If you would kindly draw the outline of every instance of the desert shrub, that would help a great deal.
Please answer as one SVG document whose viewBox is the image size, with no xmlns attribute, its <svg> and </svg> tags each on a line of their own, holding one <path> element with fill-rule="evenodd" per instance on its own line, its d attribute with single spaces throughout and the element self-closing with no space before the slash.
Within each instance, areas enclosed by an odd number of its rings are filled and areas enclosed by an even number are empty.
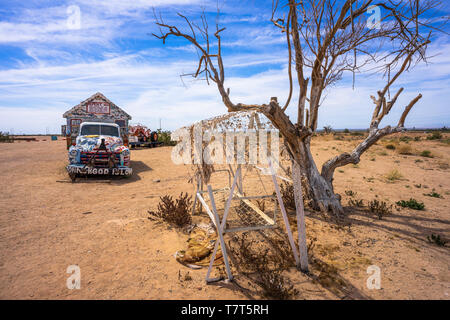
<svg viewBox="0 0 450 320">
<path fill-rule="evenodd" d="M 345 128 L 343 132 L 347 134 L 350 133 L 350 130 L 346 128 L 346 130 Z"/>
<path fill-rule="evenodd" d="M 324 126 L 323 129 L 324 127 L 324 132 L 325 134 L 329 134 L 333 132 L 333 131 L 332 127 L 328 125 L 329 126 Z"/>
<path fill-rule="evenodd" d="M 402 145 L 401 145 L 397 148 L 397 152 L 400 154 L 405 155 L 409 155 L 413 154 L 413 150 L 411 146 L 406 144 Z"/>
<path fill-rule="evenodd" d="M 398 180 L 399 180 L 403 177 L 401 173 L 396 169 L 393 169 L 389 172 L 388 172 L 386 176 L 387 180 L 392 181 L 392 182 Z"/>
<path fill-rule="evenodd" d="M 286 208 L 292 209 L 296 209 L 294 194 L 294 189 L 293 184 L 287 182 L 283 182 L 280 187 L 280 191 L 282 198 L 284 204 Z"/>
<path fill-rule="evenodd" d="M 364 205 L 364 203 L 362 199 L 351 199 L 348 201 L 348 205 L 350 206 L 357 207 L 363 207 Z"/>
<path fill-rule="evenodd" d="M 441 137 L 443 137 L 441 133 L 437 131 L 433 132 L 429 137 L 428 135 L 427 140 L 439 140 L 443 138 Z"/>
<path fill-rule="evenodd" d="M 9 133 L 5 132 L 1 132 L 0 130 L 0 142 L 11 142 L 13 141 L 10 137 Z"/>
<path fill-rule="evenodd" d="M 274 250 L 261 247 L 264 242 L 249 238 L 247 233 L 234 236 L 230 245 L 230 251 L 237 263 L 238 267 L 242 273 L 254 281 L 255 284 L 261 288 L 260 294 L 266 298 L 284 300 L 290 299 L 296 296 L 298 292 L 286 277 L 282 276 L 283 271 L 295 265 L 289 245 L 283 239 L 270 238 L 266 239 L 268 243 L 272 244 Z"/>
<path fill-rule="evenodd" d="M 442 198 L 442 195 L 438 194 L 440 193 L 435 192 L 434 188 L 432 191 L 432 192 L 424 194 L 426 196 L 437 198 Z"/>
<path fill-rule="evenodd" d="M 174 146 L 176 145 L 176 141 L 172 141 L 171 138 L 171 132 L 169 131 L 164 131 L 158 130 L 158 142 L 163 142 L 164 145 L 169 146 Z"/>
<path fill-rule="evenodd" d="M 356 132 L 351 132 L 350 135 L 353 136 L 364 136 L 364 133 L 363 132 L 359 132 L 355 131 Z"/>
<path fill-rule="evenodd" d="M 447 242 L 448 241 L 443 240 L 440 235 L 431 234 L 431 236 L 427 236 L 428 241 L 431 243 L 433 243 L 439 246 L 445 246 Z"/>
<path fill-rule="evenodd" d="M 356 196 L 357 192 L 355 192 L 352 190 L 345 190 L 345 194 L 348 196 L 352 197 Z"/>
<path fill-rule="evenodd" d="M 392 205 L 388 205 L 386 202 L 377 200 L 378 199 L 374 199 L 374 200 L 368 202 L 368 205 L 370 212 L 376 214 L 379 220 L 382 220 L 383 217 L 387 215 L 392 213 Z"/>
<path fill-rule="evenodd" d="M 416 136 L 415 138 L 414 136 L 414 141 L 418 142 L 419 140 L 420 142 L 421 138 L 420 136 Z"/>
<path fill-rule="evenodd" d="M 396 204 L 402 207 L 407 207 L 416 210 L 424 210 L 425 206 L 424 203 L 418 201 L 412 198 L 409 198 L 411 199 L 407 201 L 403 200 L 396 202 Z"/>
<path fill-rule="evenodd" d="M 184 196 L 182 192 L 177 200 L 173 200 L 172 196 L 166 195 L 160 198 L 160 202 L 156 212 L 152 211 L 148 211 L 149 215 L 149 219 L 153 220 L 155 219 L 164 221 L 174 225 L 178 227 L 182 227 L 191 224 L 192 220 L 190 213 L 191 208 L 192 204 L 191 197 L 186 193 Z"/>
<path fill-rule="evenodd" d="M 411 137 L 407 136 L 403 136 L 399 138 L 399 142 L 400 141 L 407 143 L 412 140 L 413 140 Z"/>
<path fill-rule="evenodd" d="M 433 156 L 431 152 L 432 151 L 426 150 L 425 150 L 421 152 L 420 156 L 424 157 L 433 158 Z"/>
<path fill-rule="evenodd" d="M 397 148 L 392 144 L 388 144 L 385 146 L 387 148 L 385 149 L 394 150 Z"/>
</svg>

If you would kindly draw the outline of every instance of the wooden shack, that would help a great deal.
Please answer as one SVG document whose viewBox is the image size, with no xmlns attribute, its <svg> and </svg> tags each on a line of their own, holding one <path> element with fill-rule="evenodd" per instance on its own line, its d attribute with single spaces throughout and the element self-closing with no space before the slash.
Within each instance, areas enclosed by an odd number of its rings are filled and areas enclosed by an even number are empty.
<svg viewBox="0 0 450 320">
<path fill-rule="evenodd" d="M 67 142 L 68 147 L 72 144 L 72 140 L 78 135 L 80 124 L 83 122 L 96 122 L 115 123 L 120 126 L 122 135 L 124 139 L 124 143 L 128 144 L 128 124 L 132 117 L 122 109 L 107 98 L 102 93 L 98 92 L 76 105 L 64 113 L 63 117 L 67 119 L 67 124 L 62 126 L 62 130 L 67 138 L 68 144 Z"/>
</svg>

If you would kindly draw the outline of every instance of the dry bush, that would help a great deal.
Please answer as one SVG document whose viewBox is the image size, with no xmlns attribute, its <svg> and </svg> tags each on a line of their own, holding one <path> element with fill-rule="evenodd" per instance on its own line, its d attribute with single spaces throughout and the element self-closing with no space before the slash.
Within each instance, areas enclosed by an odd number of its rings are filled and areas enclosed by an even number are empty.
<svg viewBox="0 0 450 320">
<path fill-rule="evenodd" d="M 387 173 L 386 178 L 389 181 L 393 182 L 399 180 L 400 180 L 404 177 L 403 176 L 397 169 L 393 169 Z"/>
<path fill-rule="evenodd" d="M 286 208 L 294 210 L 296 209 L 294 194 L 294 189 L 293 184 L 287 182 L 283 182 L 280 187 L 280 191 L 282 198 L 284 204 Z"/>
<path fill-rule="evenodd" d="M 387 215 L 392 213 L 392 205 L 388 205 L 386 202 L 375 199 L 376 200 L 370 201 L 368 202 L 368 206 L 371 213 L 373 213 L 377 215 L 379 220 L 382 220 L 383 217 Z"/>
<path fill-rule="evenodd" d="M 244 275 L 253 280 L 255 284 L 261 288 L 261 294 L 264 298 L 285 300 L 294 298 L 298 293 L 289 280 L 282 275 L 283 271 L 295 265 L 290 248 L 284 239 L 276 237 L 265 237 L 265 241 L 261 241 L 256 239 L 251 239 L 246 232 L 241 235 L 237 235 L 229 242 L 230 252 L 233 256 L 237 264 L 237 269 Z M 263 243 L 270 244 L 273 248 L 267 248 Z"/>
<path fill-rule="evenodd" d="M 412 155 L 413 153 L 413 149 L 410 145 L 406 144 L 403 144 L 398 146 L 397 151 L 399 154 L 406 155 Z"/>
<path fill-rule="evenodd" d="M 165 221 L 178 227 L 182 227 L 191 224 L 192 220 L 190 213 L 190 211 L 192 204 L 191 198 L 187 192 L 184 196 L 182 192 L 179 198 L 174 201 L 172 196 L 166 195 L 160 198 L 160 203 L 158 204 L 158 208 L 156 212 L 152 211 L 148 211 L 149 215 L 148 219 L 155 220 L 155 219 Z"/>
<path fill-rule="evenodd" d="M 364 207 L 364 203 L 363 199 L 351 199 L 348 201 L 348 205 L 354 207 Z"/>
<path fill-rule="evenodd" d="M 427 236 L 428 243 L 429 242 L 435 244 L 439 246 L 445 247 L 447 243 L 440 235 L 436 234 L 431 234 L 431 236 Z"/>
</svg>

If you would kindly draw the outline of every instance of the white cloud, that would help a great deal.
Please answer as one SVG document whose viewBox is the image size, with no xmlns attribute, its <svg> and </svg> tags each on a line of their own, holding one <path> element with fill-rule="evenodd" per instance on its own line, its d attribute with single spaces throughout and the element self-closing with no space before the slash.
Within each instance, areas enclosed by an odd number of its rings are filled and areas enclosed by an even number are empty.
<svg viewBox="0 0 450 320">
<path fill-rule="evenodd" d="M 151 6 L 184 5 L 193 2 L 203 4 L 208 1 L 169 0 L 147 1 L 118 1 L 83 0 L 74 2 L 82 7 L 82 30 L 68 30 L 66 23 L 66 6 L 24 11 L 21 17 L 14 20 L 0 22 L 0 43 L 20 45 L 33 62 L 21 62 L 18 66 L 0 70 L 0 131 L 7 131 L 12 127 L 17 132 L 42 133 L 48 126 L 52 132 L 59 132 L 59 126 L 64 123 L 61 113 L 99 90 L 132 115 L 134 122 L 141 122 L 155 129 L 161 117 L 164 128 L 173 129 L 206 118 L 227 112 L 213 83 L 208 87 L 204 81 L 191 81 L 185 78 L 186 88 L 178 76 L 196 70 L 195 50 L 192 46 L 172 40 L 164 47 L 151 46 L 145 50 L 129 52 L 114 42 L 137 30 L 127 29 L 127 21 L 145 18 L 145 9 L 151 10 Z M 229 50 L 224 57 L 226 69 L 226 87 L 231 88 L 231 97 L 234 103 L 267 103 L 273 95 L 283 104 L 288 94 L 288 86 L 286 65 L 287 55 L 286 49 L 278 44 L 284 44 L 284 36 L 271 26 L 261 28 L 245 27 L 231 27 L 224 33 L 223 46 Z M 445 54 L 450 48 L 448 41 L 442 41 L 430 48 L 430 54 L 442 53 L 432 59 L 430 65 L 421 65 L 400 79 L 397 86 L 405 86 L 405 90 L 389 116 L 385 120 L 385 124 L 395 124 L 404 105 L 421 91 L 423 98 L 412 111 L 406 122 L 408 126 L 449 126 L 450 115 L 447 107 L 450 100 L 450 56 Z M 368 126 L 373 105 L 369 97 L 383 86 L 383 80 L 378 77 L 357 76 L 357 90 L 351 90 L 351 82 L 347 77 L 335 87 L 329 89 L 327 98 L 320 109 L 319 126 L 330 125 L 335 128 L 364 128 Z M 288 110 L 291 119 L 295 119 L 295 107 L 298 87 L 295 83 L 292 103 Z"/>
</svg>

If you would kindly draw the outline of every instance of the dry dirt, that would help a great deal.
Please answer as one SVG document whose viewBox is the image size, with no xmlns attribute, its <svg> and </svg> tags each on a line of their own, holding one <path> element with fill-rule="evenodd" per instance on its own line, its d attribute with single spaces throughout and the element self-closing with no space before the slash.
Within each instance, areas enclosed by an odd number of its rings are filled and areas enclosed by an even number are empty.
<svg viewBox="0 0 450 320">
<path fill-rule="evenodd" d="M 259 291 L 240 288 L 247 280 L 236 274 L 236 283 L 205 285 L 206 269 L 192 270 L 178 263 L 172 254 L 185 247 L 187 235 L 175 228 L 149 220 L 147 211 L 156 209 L 160 196 L 167 194 L 177 196 L 182 192 L 193 193 L 193 187 L 187 182 L 188 172 L 185 166 L 175 166 L 170 159 L 171 147 L 137 150 L 132 151 L 133 176 L 128 179 L 115 179 L 110 184 L 94 181 L 75 183 L 57 182 L 68 179 L 65 169 L 67 158 L 64 140 L 52 141 L 47 137 L 38 137 L 39 142 L 0 143 L 0 299 L 236 299 L 259 298 Z M 449 247 L 441 247 L 427 241 L 427 236 L 438 234 L 445 239 L 450 239 L 450 198 L 449 143 L 424 140 L 426 133 L 413 133 L 409 136 L 422 136 L 422 141 L 409 141 L 415 155 L 400 155 L 397 151 L 384 148 L 388 141 L 381 142 L 366 153 L 359 165 L 337 169 L 335 176 L 335 190 L 343 196 L 342 202 L 346 207 L 346 226 L 331 222 L 319 213 L 309 212 L 307 218 L 307 230 L 308 242 L 314 241 L 312 253 L 322 267 L 311 265 L 311 275 L 305 275 L 294 269 L 284 272 L 299 292 L 294 298 L 299 299 L 450 299 L 450 262 Z M 370 200 L 377 199 L 393 204 L 397 201 L 413 198 L 425 203 L 425 211 L 400 208 L 381 220 L 369 214 L 367 207 L 359 208 L 346 206 L 350 197 L 344 193 L 347 189 L 357 192 L 356 199 Z M 342 142 L 331 136 L 314 137 L 311 149 L 319 164 L 342 151 L 349 151 L 357 141 L 348 136 Z M 81 290 L 69 290 L 66 286 L 68 265 L 78 265 L 81 270 Z M 377 265 L 381 270 L 381 290 L 369 290 L 366 286 L 368 265 Z M 389 181 L 385 175 L 395 168 L 403 175 L 399 180 Z M 424 150 L 430 150 L 435 158 L 422 157 L 417 154 Z M 444 198 L 426 197 L 433 189 Z M 258 191 L 259 186 L 254 183 L 251 187 Z"/>
</svg>

